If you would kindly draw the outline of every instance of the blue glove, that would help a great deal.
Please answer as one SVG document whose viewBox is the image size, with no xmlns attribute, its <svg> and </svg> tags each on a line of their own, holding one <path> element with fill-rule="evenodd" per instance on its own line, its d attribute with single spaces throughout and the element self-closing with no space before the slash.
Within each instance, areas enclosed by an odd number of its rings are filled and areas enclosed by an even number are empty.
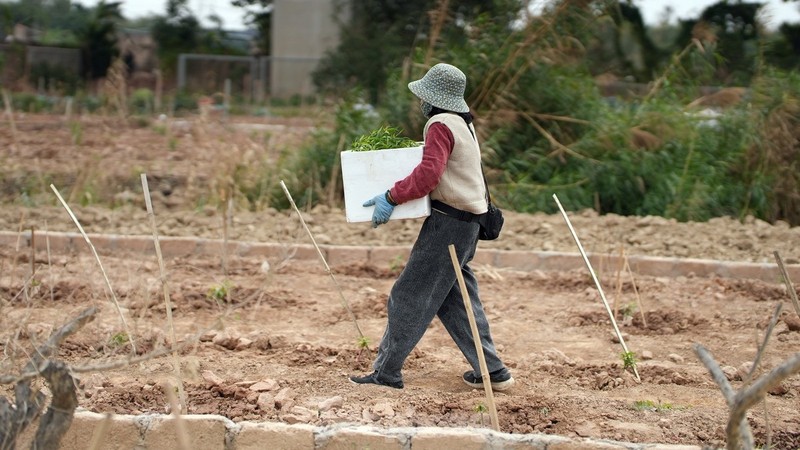
<svg viewBox="0 0 800 450">
<path fill-rule="evenodd" d="M 373 228 L 377 228 L 379 225 L 387 223 L 392 213 L 395 206 L 389 202 L 387 195 L 388 192 L 376 196 L 363 204 L 364 207 L 375 206 L 372 217 L 372 224 Z"/>
</svg>

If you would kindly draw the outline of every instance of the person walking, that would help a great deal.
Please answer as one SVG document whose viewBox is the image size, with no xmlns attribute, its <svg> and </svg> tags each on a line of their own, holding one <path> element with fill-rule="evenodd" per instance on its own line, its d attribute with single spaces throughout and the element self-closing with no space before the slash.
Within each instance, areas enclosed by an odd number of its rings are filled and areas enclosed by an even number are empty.
<svg viewBox="0 0 800 450">
<path fill-rule="evenodd" d="M 372 384 L 403 389 L 402 367 L 407 357 L 420 340 L 434 317 L 438 317 L 472 368 L 462 375 L 463 382 L 474 388 L 483 388 L 478 355 L 473 338 L 467 313 L 449 251 L 449 244 L 454 246 L 461 272 L 469 295 L 493 389 L 499 391 L 510 389 L 515 384 L 511 373 L 498 356 L 479 294 L 477 279 L 469 265 L 475 254 L 479 238 L 479 217 L 488 211 L 487 189 L 482 170 L 480 150 L 473 126 L 473 117 L 465 100 L 466 75 L 455 66 L 441 63 L 434 66 L 420 79 L 409 83 L 409 90 L 420 99 L 421 110 L 427 121 L 423 131 L 424 143 L 422 160 L 407 177 L 394 183 L 393 187 L 364 203 L 364 207 L 373 207 L 372 227 L 387 223 L 396 205 L 430 195 L 432 212 L 424 221 L 405 267 L 392 287 L 387 304 L 388 316 L 387 323 L 371 373 L 363 376 L 349 376 L 350 381 L 357 384 Z"/>
</svg>

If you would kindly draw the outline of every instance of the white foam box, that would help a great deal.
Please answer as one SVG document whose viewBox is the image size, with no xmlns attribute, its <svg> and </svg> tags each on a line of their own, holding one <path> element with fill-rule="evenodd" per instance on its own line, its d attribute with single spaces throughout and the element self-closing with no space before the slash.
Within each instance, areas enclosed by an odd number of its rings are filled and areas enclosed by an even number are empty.
<svg viewBox="0 0 800 450">
<path fill-rule="evenodd" d="M 409 175 L 422 159 L 422 146 L 405 148 L 365 151 L 342 151 L 340 155 L 343 181 L 346 216 L 347 222 L 366 222 L 371 221 L 374 207 L 363 207 L 363 203 L 377 195 L 384 193 L 398 181 Z M 431 214 L 430 199 L 428 195 L 396 206 L 391 215 L 390 220 L 426 217 Z"/>
</svg>

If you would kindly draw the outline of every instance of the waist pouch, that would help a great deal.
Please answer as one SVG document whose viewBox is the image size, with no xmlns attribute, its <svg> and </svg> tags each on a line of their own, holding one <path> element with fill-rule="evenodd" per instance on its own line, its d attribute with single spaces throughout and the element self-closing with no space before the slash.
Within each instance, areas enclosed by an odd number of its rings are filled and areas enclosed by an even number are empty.
<svg viewBox="0 0 800 450">
<path fill-rule="evenodd" d="M 458 209 L 437 200 L 431 200 L 431 207 L 436 210 L 461 221 L 479 223 L 480 227 L 479 240 L 494 240 L 498 238 L 504 222 L 502 211 L 489 202 L 489 210 L 483 214 L 477 214 Z"/>
</svg>

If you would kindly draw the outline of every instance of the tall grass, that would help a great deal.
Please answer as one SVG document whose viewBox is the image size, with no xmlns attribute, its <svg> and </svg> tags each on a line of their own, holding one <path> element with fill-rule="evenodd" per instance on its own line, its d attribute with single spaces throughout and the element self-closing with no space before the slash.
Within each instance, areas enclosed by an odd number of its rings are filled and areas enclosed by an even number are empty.
<svg viewBox="0 0 800 450">
<path fill-rule="evenodd" d="M 469 79 L 467 98 L 475 113 L 488 176 L 495 200 L 506 208 L 524 212 L 556 212 L 551 196 L 555 192 L 569 209 L 593 208 L 601 213 L 666 216 L 683 221 L 703 221 L 716 216 L 744 217 L 750 215 L 769 221 L 783 220 L 800 225 L 800 184 L 798 178 L 800 90 L 798 75 L 765 68 L 757 75 L 742 99 L 716 111 L 722 115 L 711 119 L 696 100 L 718 57 L 696 40 L 676 54 L 645 95 L 603 98 L 585 57 L 595 45 L 593 31 L 597 19 L 589 9 L 567 8 L 568 1 L 553 6 L 543 17 L 518 30 L 510 30 L 487 20 L 474 23 L 470 42 L 460 48 L 436 45 L 431 62 L 424 64 L 425 49 L 417 49 L 408 65 L 395 77 L 384 109 L 391 122 L 412 130 L 421 121 L 405 85 L 437 62 L 447 62 L 463 68 Z"/>
</svg>

